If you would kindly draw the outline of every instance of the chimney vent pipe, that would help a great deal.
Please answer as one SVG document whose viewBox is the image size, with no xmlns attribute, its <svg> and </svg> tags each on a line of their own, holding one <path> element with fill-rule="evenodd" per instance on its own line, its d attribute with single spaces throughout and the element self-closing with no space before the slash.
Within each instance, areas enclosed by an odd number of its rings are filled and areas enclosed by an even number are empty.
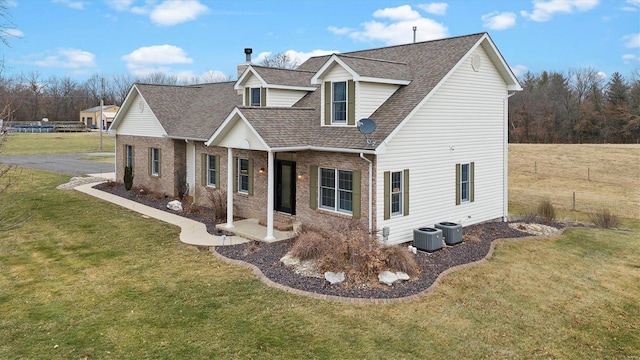
<svg viewBox="0 0 640 360">
<path fill-rule="evenodd" d="M 246 48 L 245 47 L 244 52 L 246 56 L 246 62 L 248 63 L 252 62 L 251 61 L 252 48 Z"/>
</svg>

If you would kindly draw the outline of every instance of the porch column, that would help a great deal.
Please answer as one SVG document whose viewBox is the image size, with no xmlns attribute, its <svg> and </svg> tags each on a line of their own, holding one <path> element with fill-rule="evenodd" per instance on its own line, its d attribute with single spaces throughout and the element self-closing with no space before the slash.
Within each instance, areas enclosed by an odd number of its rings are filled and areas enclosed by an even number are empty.
<svg viewBox="0 0 640 360">
<path fill-rule="evenodd" d="M 268 179 L 267 192 L 267 234 L 264 240 L 268 241 L 275 240 L 275 238 L 273 235 L 273 225 L 274 203 L 274 185 L 275 181 L 274 162 L 274 154 L 270 149 L 268 152 L 268 170 L 267 175 Z"/>
<path fill-rule="evenodd" d="M 234 190 L 233 181 L 234 183 L 233 170 L 235 165 L 233 162 L 233 152 L 232 148 L 228 148 L 227 173 L 227 223 L 224 228 L 230 229 L 234 227 L 233 222 L 233 188 Z"/>
</svg>

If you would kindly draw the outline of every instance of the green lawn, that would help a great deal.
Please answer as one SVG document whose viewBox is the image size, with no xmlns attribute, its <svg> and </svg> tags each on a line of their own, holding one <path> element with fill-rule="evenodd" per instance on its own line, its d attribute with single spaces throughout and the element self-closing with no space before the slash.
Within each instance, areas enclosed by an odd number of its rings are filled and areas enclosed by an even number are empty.
<svg viewBox="0 0 640 360">
<path fill-rule="evenodd" d="M 31 170 L 15 196 L 25 213 L 33 215 L 27 223 L 0 236 L 0 359 L 130 359 L 145 358 L 172 359 L 244 358 L 392 358 L 508 358 L 631 359 L 640 357 L 640 222 L 631 219 L 623 224 L 632 231 L 570 229 L 557 239 L 519 241 L 500 244 L 490 262 L 449 275 L 435 291 L 417 301 L 390 305 L 353 305 L 312 299 L 279 291 L 263 284 L 248 270 L 218 261 L 207 252 L 179 243 L 178 229 L 77 192 L 56 190 L 55 186 L 68 180 L 66 176 Z"/>
<path fill-rule="evenodd" d="M 2 146 L 0 150 L 0 155 L 25 155 L 48 154 L 64 154 L 81 153 L 104 152 L 114 152 L 115 146 L 115 137 L 111 137 L 105 132 L 102 133 L 102 151 L 100 148 L 100 132 L 84 132 L 82 133 L 12 133 L 7 136 L 7 141 Z"/>
</svg>

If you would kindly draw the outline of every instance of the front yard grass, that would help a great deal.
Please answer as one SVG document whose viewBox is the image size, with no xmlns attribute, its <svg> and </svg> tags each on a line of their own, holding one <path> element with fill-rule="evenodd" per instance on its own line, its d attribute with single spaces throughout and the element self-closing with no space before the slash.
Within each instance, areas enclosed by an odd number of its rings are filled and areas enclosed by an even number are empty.
<svg viewBox="0 0 640 360">
<path fill-rule="evenodd" d="M 433 292 L 414 302 L 385 305 L 346 304 L 312 299 L 279 291 L 263 284 L 248 270 L 219 261 L 207 252 L 180 243 L 177 228 L 73 191 L 55 190 L 56 186 L 69 180 L 66 176 L 34 170 L 17 191 L 23 207 L 32 213 L 30 221 L 0 236 L 0 358 L 94 359 L 111 358 L 479 358 L 637 358 L 640 354 L 640 221 L 626 219 L 623 225 L 632 231 L 569 229 L 560 238 L 517 241 L 499 244 L 491 261 L 449 275 Z"/>
<path fill-rule="evenodd" d="M 81 133 L 14 133 L 8 134 L 7 140 L 2 146 L 0 150 L 0 155 L 8 156 L 15 155 L 63 154 L 85 153 L 106 152 L 114 152 L 115 146 L 115 137 L 110 136 L 104 131 L 102 135 L 102 149 L 100 149 L 100 132 L 83 132 Z"/>
</svg>

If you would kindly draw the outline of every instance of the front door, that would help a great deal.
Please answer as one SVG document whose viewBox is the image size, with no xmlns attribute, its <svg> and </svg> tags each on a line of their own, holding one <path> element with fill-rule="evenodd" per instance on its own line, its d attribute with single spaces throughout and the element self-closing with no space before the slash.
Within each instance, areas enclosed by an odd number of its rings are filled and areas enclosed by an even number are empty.
<svg viewBox="0 0 640 360">
<path fill-rule="evenodd" d="M 275 197 L 276 195 L 275 204 L 275 210 L 293 215 L 295 215 L 295 205 L 296 183 L 296 165 L 294 161 L 276 160 Z"/>
</svg>

